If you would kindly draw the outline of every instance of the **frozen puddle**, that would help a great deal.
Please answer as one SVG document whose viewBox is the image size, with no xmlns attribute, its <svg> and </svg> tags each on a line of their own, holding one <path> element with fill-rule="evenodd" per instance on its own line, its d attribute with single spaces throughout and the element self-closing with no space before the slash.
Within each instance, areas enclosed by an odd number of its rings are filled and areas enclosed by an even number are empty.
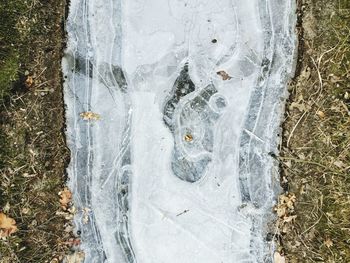
<svg viewBox="0 0 350 263">
<path fill-rule="evenodd" d="M 63 60 L 68 144 L 71 150 L 71 162 L 68 169 L 69 183 L 74 195 L 76 232 L 80 232 L 86 263 L 215 263 L 272 262 L 273 243 L 267 239 L 269 220 L 273 219 L 272 211 L 279 189 L 278 165 L 272 156 L 278 153 L 279 129 L 286 92 L 286 84 L 293 72 L 296 38 L 294 33 L 295 21 L 295 1 L 265 0 L 240 1 L 180 0 L 167 1 L 155 0 L 72 0 L 67 23 L 68 42 L 65 56 Z"/>
</svg>

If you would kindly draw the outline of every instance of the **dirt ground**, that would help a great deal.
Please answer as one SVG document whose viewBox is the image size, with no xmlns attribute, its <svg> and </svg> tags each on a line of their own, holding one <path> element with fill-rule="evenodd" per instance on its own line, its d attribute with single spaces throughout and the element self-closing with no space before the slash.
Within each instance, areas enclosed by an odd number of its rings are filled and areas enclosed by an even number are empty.
<svg viewBox="0 0 350 263">
<path fill-rule="evenodd" d="M 65 167 L 69 159 L 69 153 L 65 145 L 64 130 L 64 109 L 62 96 L 61 73 L 60 67 L 64 38 L 63 24 L 65 11 L 65 1 L 51 0 L 12 0 L 0 2 L 0 16 L 1 20 L 0 35 L 0 177 L 0 212 L 14 219 L 18 230 L 9 237 L 2 237 L 0 241 L 0 263 L 55 262 L 67 252 L 71 230 L 67 220 L 67 215 L 60 206 L 60 198 L 58 194 L 63 188 L 65 181 Z"/>
<path fill-rule="evenodd" d="M 291 95 L 287 108 L 284 126 L 283 143 L 281 150 L 282 185 L 287 192 L 280 197 L 278 227 L 277 236 L 280 243 L 280 253 L 285 256 L 286 262 L 328 262 L 341 263 L 350 262 L 350 110 L 350 1 L 303 0 L 299 2 L 299 25 L 300 45 L 297 75 L 289 87 Z"/>
<path fill-rule="evenodd" d="M 0 2 L 0 16 L 3 22 L 0 30 L 0 212 L 14 219 L 19 230 L 8 237 L 0 237 L 0 263 L 23 263 L 60 262 L 73 246 L 79 244 L 79 240 L 72 238 L 71 214 L 61 207 L 59 192 L 64 190 L 66 164 L 69 160 L 69 152 L 66 148 L 64 134 L 64 106 L 62 97 L 61 58 L 64 41 L 63 23 L 66 10 L 64 0 L 11 0 Z M 279 217 L 276 227 L 276 239 L 279 244 L 279 263 L 327 262 L 342 263 L 350 262 L 350 72 L 350 0 L 299 0 L 299 58 L 296 77 L 289 86 L 291 95 L 285 116 L 283 142 L 279 158 L 281 165 L 281 180 L 285 193 L 280 196 L 276 211 Z"/>
</svg>

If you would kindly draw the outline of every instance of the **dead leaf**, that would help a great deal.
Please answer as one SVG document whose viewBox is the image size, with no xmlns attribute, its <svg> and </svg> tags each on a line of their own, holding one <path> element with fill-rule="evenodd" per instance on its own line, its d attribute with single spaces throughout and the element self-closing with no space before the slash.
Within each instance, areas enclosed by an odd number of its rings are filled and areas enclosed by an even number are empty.
<svg viewBox="0 0 350 263">
<path fill-rule="evenodd" d="M 292 221 L 298 217 L 295 215 L 291 216 L 288 216 L 283 218 L 283 221 L 286 223 L 288 223 Z"/>
<path fill-rule="evenodd" d="M 29 208 L 25 207 L 22 209 L 22 213 L 26 215 L 27 214 L 29 214 L 30 210 Z"/>
<path fill-rule="evenodd" d="M 34 82 L 34 80 L 32 76 L 28 75 L 25 81 L 25 85 L 27 88 L 31 88 L 33 86 Z"/>
<path fill-rule="evenodd" d="M 294 203 L 296 202 L 296 195 L 293 193 L 291 193 L 288 195 L 290 200 Z"/>
<path fill-rule="evenodd" d="M 3 212 L 6 213 L 8 213 L 10 211 L 11 207 L 9 202 L 7 202 L 3 208 Z"/>
<path fill-rule="evenodd" d="M 292 215 L 294 211 L 294 205 L 296 201 L 296 197 L 295 194 L 291 193 L 287 193 L 289 194 L 283 194 L 279 196 L 279 201 L 277 205 L 274 209 L 278 216 L 281 220 L 282 223 L 288 223 L 292 221 L 292 220 L 296 218 L 296 216 Z"/>
<path fill-rule="evenodd" d="M 339 161 L 335 161 L 333 164 L 337 167 L 341 169 L 346 168 L 346 164 L 345 166 L 344 162 L 337 160 Z"/>
<path fill-rule="evenodd" d="M 324 118 L 325 117 L 325 113 L 322 111 L 317 111 L 316 113 L 320 118 Z"/>
<path fill-rule="evenodd" d="M 68 188 L 66 186 L 63 191 L 59 193 L 60 197 L 61 197 L 60 200 L 61 208 L 62 206 L 63 210 L 66 210 L 68 208 L 68 204 L 71 202 L 72 198 L 72 194 Z"/>
<path fill-rule="evenodd" d="M 290 108 L 291 110 L 295 108 L 296 108 L 301 112 L 307 111 L 307 107 L 305 103 L 301 102 L 300 103 L 298 102 L 292 102 L 290 106 Z"/>
<path fill-rule="evenodd" d="M 0 237 L 7 237 L 16 232 L 18 229 L 16 225 L 16 221 L 13 219 L 7 216 L 3 213 L 0 213 Z"/>
<path fill-rule="evenodd" d="M 290 232 L 290 224 L 281 224 L 284 226 L 280 227 L 282 231 L 282 233 L 286 233 Z"/>
<path fill-rule="evenodd" d="M 96 113 L 92 112 L 88 111 L 90 112 L 84 112 L 80 113 L 80 117 L 84 119 L 82 120 L 100 120 L 100 115 Z"/>
<path fill-rule="evenodd" d="M 87 208 L 83 208 L 83 224 L 87 224 L 89 221 L 89 214 L 91 210 L 92 209 L 90 209 L 86 207 Z"/>
<path fill-rule="evenodd" d="M 49 262 L 52 263 L 59 263 L 59 259 L 55 258 L 54 258 Z"/>
<path fill-rule="evenodd" d="M 275 252 L 274 255 L 274 263 L 286 263 L 286 261 L 285 257 L 280 254 L 279 252 Z"/>
<path fill-rule="evenodd" d="M 190 134 L 186 134 L 184 138 L 186 142 L 191 142 L 193 140 L 193 136 Z"/>
<path fill-rule="evenodd" d="M 79 246 L 81 244 L 81 240 L 79 239 L 74 239 L 72 238 L 67 241 L 63 243 L 72 247 L 75 246 Z"/>
<path fill-rule="evenodd" d="M 286 208 L 282 206 L 283 207 L 278 207 L 276 208 L 276 212 L 279 217 L 284 217 L 286 214 Z"/>
<path fill-rule="evenodd" d="M 65 262 L 68 263 L 82 263 L 84 261 L 85 257 L 85 256 L 84 252 L 80 251 L 76 251 L 76 252 L 70 255 L 66 256 Z"/>
<path fill-rule="evenodd" d="M 228 75 L 228 73 L 226 71 L 222 70 L 220 71 L 219 72 L 218 70 L 217 75 L 221 76 L 224 81 L 226 80 L 230 80 L 232 77 Z"/>
<path fill-rule="evenodd" d="M 289 195 L 280 195 L 280 203 L 284 204 L 288 204 L 290 201 L 293 205 L 296 201 L 296 197 L 295 194 L 291 193 L 287 194 Z"/>
<path fill-rule="evenodd" d="M 306 67 L 300 74 L 300 77 L 302 81 L 303 79 L 306 83 L 306 79 L 307 80 L 309 79 L 311 75 L 311 71 L 310 67 Z"/>
<path fill-rule="evenodd" d="M 290 104 L 289 109 L 292 110 L 296 108 L 297 109 L 301 112 L 305 112 L 311 109 L 311 106 L 306 103 L 302 95 L 301 95 Z"/>
<path fill-rule="evenodd" d="M 330 76 L 330 79 L 331 83 L 336 83 L 341 81 L 341 78 L 337 76 L 336 76 L 333 74 L 328 75 Z"/>
<path fill-rule="evenodd" d="M 294 209 L 294 202 L 292 200 L 288 200 L 286 204 L 289 209 Z"/>
<path fill-rule="evenodd" d="M 328 236 L 324 242 L 325 245 L 329 248 L 333 246 L 333 242 Z"/>
</svg>

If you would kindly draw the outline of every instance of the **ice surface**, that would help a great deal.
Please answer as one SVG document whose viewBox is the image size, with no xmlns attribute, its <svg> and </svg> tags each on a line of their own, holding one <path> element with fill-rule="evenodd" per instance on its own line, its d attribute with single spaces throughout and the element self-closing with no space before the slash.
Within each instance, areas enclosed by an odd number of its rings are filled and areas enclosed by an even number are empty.
<svg viewBox="0 0 350 263">
<path fill-rule="evenodd" d="M 266 241 L 267 223 L 273 217 L 271 213 L 279 188 L 278 163 L 270 156 L 278 153 L 279 127 L 286 97 L 286 84 L 293 72 L 296 42 L 294 1 L 264 0 L 239 1 L 235 0 L 175 0 L 171 1 L 151 0 L 71 0 L 67 23 L 68 43 L 63 62 L 68 144 L 71 151 L 71 162 L 68 168 L 69 183 L 74 195 L 76 231 L 80 231 L 86 263 L 209 263 L 272 262 L 273 243 Z M 83 120 L 79 114 L 90 111 L 99 114 L 100 120 Z M 219 74 L 223 70 L 231 77 L 225 81 Z"/>
</svg>

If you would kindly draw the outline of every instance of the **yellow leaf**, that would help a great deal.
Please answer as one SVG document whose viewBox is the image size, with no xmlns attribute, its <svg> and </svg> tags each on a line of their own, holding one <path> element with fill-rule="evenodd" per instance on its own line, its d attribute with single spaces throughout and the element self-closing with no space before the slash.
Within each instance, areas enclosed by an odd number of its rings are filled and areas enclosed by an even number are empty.
<svg viewBox="0 0 350 263">
<path fill-rule="evenodd" d="M 80 117 L 84 119 L 82 120 L 98 120 L 100 119 L 100 115 L 96 113 L 92 112 L 88 111 L 90 112 L 84 112 L 80 113 Z"/>
<path fill-rule="evenodd" d="M 0 237 L 6 237 L 14 233 L 18 230 L 16 224 L 15 220 L 7 216 L 3 213 L 0 213 Z"/>
</svg>

